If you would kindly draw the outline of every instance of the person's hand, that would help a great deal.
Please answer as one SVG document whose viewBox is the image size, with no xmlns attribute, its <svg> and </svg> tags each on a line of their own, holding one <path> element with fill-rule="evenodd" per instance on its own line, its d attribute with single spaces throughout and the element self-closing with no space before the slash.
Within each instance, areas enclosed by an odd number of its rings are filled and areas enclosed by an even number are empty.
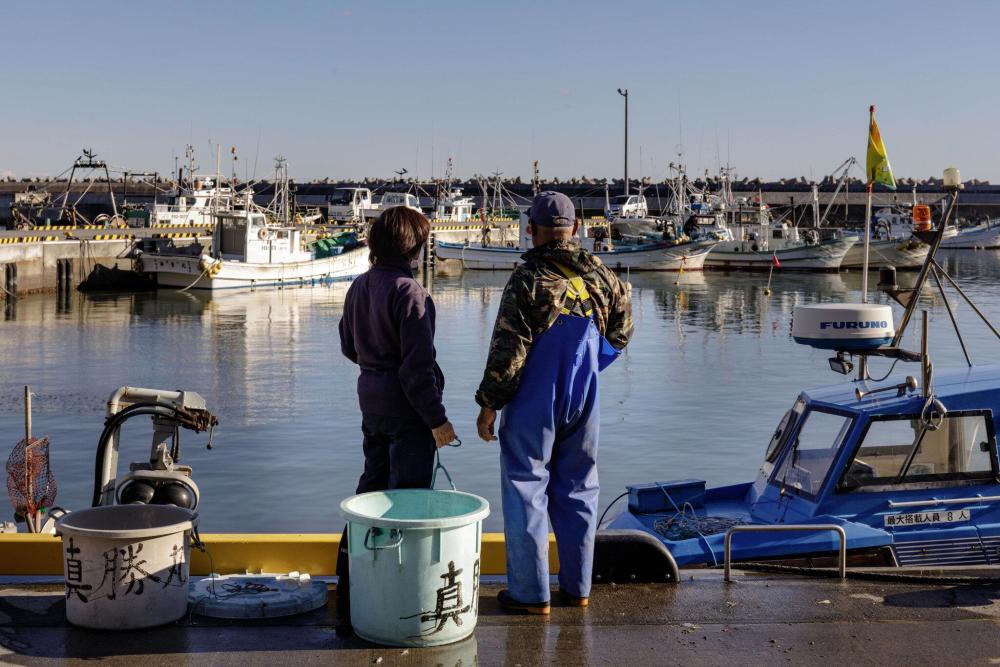
<svg viewBox="0 0 1000 667">
<path fill-rule="evenodd" d="M 479 413 L 476 424 L 479 437 L 486 442 L 492 441 L 497 439 L 494 433 L 494 426 L 497 414 L 496 410 L 486 407 L 482 407 Z"/>
<path fill-rule="evenodd" d="M 458 438 L 450 421 L 446 421 L 444 424 L 431 430 L 434 437 L 437 448 L 439 448 L 446 446 Z"/>
</svg>

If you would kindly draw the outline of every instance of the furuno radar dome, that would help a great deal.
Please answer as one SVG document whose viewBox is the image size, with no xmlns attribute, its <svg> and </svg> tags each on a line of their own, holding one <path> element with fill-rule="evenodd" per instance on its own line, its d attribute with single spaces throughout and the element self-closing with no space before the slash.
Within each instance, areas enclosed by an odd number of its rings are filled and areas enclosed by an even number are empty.
<svg viewBox="0 0 1000 667">
<path fill-rule="evenodd" d="M 837 303 L 800 306 L 795 309 L 792 331 L 793 338 L 798 343 L 821 349 L 854 352 L 873 350 L 886 345 L 892 341 L 895 332 L 891 308 L 887 305 Z"/>
</svg>

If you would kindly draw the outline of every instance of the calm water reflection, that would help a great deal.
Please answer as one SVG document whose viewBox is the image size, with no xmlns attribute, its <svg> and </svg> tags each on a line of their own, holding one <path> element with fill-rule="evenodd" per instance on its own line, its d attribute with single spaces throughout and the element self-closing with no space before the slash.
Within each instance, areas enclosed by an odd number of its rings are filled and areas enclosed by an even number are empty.
<svg viewBox="0 0 1000 667">
<path fill-rule="evenodd" d="M 78 509 L 90 503 L 95 448 L 107 395 L 120 385 L 192 389 L 203 394 L 221 421 L 213 451 L 204 450 L 205 435 L 184 434 L 184 461 L 193 466 L 203 494 L 202 523 L 205 531 L 333 531 L 341 526 L 337 503 L 352 492 L 361 468 L 359 416 L 354 389 L 356 369 L 340 356 L 336 328 L 347 285 L 209 297 L 171 292 L 96 297 L 41 295 L 20 299 L 2 321 L 0 430 L 10 447 L 22 436 L 21 386 L 28 382 L 36 392 L 36 433 L 50 436 L 61 505 Z M 718 485 L 751 478 L 772 429 L 800 389 L 836 382 L 840 378 L 827 370 L 826 354 L 793 344 L 790 338 L 791 313 L 798 304 L 859 298 L 860 273 L 808 276 L 778 273 L 774 275 L 771 296 L 762 294 L 768 276 L 739 274 L 632 275 L 636 336 L 627 353 L 603 375 L 603 414 L 600 467 L 603 503 L 618 495 L 626 483 L 698 476 Z M 494 508 L 487 529 L 500 528 L 498 452 L 475 438 L 473 400 L 505 273 L 438 274 L 431 285 L 439 312 L 438 354 L 447 378 L 446 404 L 465 446 L 444 452 L 444 460 L 460 488 L 487 496 Z M 1000 258 L 991 252 L 962 252 L 942 259 L 988 314 L 1000 317 Z M 941 298 L 926 300 L 932 311 L 933 351 L 938 368 L 962 362 Z M 958 309 L 976 363 L 1000 362 L 1000 347 L 967 307 Z M 123 461 L 145 458 L 149 446 L 145 423 L 130 426 L 123 439 Z M 881 362 L 874 361 L 873 374 L 885 372 Z"/>
</svg>

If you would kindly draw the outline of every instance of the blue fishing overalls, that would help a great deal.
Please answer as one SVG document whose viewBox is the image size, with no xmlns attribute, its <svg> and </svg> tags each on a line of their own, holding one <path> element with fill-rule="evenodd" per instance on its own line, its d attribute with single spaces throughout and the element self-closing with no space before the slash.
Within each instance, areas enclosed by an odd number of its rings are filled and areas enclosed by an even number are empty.
<svg viewBox="0 0 1000 667">
<path fill-rule="evenodd" d="M 593 320 L 590 296 L 582 279 L 565 266 L 556 265 L 570 282 L 562 311 L 549 329 L 535 338 L 523 369 L 517 394 L 503 409 L 499 432 L 508 587 L 511 597 L 523 603 L 549 602 L 548 519 L 555 534 L 560 564 L 559 581 L 561 590 L 575 597 L 589 597 L 599 494 L 598 472 L 596 466 L 599 426 L 599 373 L 619 355 L 598 330 Z"/>
</svg>

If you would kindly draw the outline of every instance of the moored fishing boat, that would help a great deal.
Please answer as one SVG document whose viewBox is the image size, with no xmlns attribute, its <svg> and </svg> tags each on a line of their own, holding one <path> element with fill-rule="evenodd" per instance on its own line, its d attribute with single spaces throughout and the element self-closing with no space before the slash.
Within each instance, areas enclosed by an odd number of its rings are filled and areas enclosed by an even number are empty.
<svg viewBox="0 0 1000 667">
<path fill-rule="evenodd" d="M 701 271 L 709 253 L 718 242 L 714 239 L 692 240 L 685 236 L 662 236 L 658 239 L 649 238 L 633 243 L 611 243 L 605 239 L 581 238 L 581 244 L 608 266 L 617 270 L 640 271 Z M 522 214 L 520 246 L 499 247 L 473 243 L 464 244 L 437 242 L 434 250 L 438 259 L 460 262 L 463 268 L 475 270 L 510 270 L 522 262 L 521 255 L 530 247 L 524 230 L 528 220 Z"/>
<path fill-rule="evenodd" d="M 994 417 L 1000 410 L 1000 366 L 974 366 L 962 342 L 968 367 L 936 373 L 929 357 L 927 312 L 924 316 L 920 352 L 911 352 L 900 347 L 930 277 L 944 296 L 944 284 L 951 284 L 961 298 L 969 299 L 935 258 L 956 205 L 960 180 L 956 170 L 948 169 L 944 178 L 952 193 L 950 207 L 936 229 L 916 232 L 931 248 L 913 289 L 898 289 L 888 271 L 884 291 L 905 308 L 896 328 L 891 306 L 866 304 L 818 304 L 797 308 L 792 329 L 794 341 L 835 353 L 828 361 L 832 370 L 846 374 L 858 367 L 857 380 L 801 393 L 774 430 L 755 481 L 709 489 L 700 479 L 630 485 L 627 490 L 628 508 L 608 523 L 608 528 L 641 530 L 660 539 L 680 566 L 765 561 L 796 565 L 828 564 L 833 556 L 843 566 L 960 566 L 1000 564 L 1000 471 Z M 874 357 L 920 364 L 919 380 L 912 376 L 871 378 L 867 362 Z"/>
<path fill-rule="evenodd" d="M 786 239 L 780 237 L 770 239 L 757 235 L 741 234 L 738 229 L 736 240 L 719 242 L 705 261 L 705 269 L 722 270 L 770 270 L 771 266 L 785 270 L 825 272 L 838 271 L 848 251 L 854 246 L 858 239 L 855 235 L 844 236 L 827 240 L 812 238 L 799 242 L 777 243 Z M 772 234 L 797 234 L 797 229 L 782 225 L 772 229 Z"/>
<path fill-rule="evenodd" d="M 957 229 L 954 235 L 944 239 L 942 247 L 948 249 L 1000 249 L 1000 224 L 992 220 L 976 226 Z"/>
<path fill-rule="evenodd" d="M 778 267 L 782 270 L 822 272 L 838 271 L 846 254 L 858 239 L 856 235 L 836 231 L 825 239 L 815 227 L 801 231 L 797 225 L 774 219 L 768 206 L 755 196 L 754 200 L 739 198 L 735 205 L 711 211 L 704 222 L 699 220 L 696 229 L 709 229 L 708 224 L 722 225 L 729 235 L 728 239 L 718 243 L 705 262 L 705 269 L 763 271 Z"/>
<path fill-rule="evenodd" d="M 695 241 L 676 244 L 665 242 L 653 242 L 641 244 L 618 246 L 611 250 L 593 252 L 606 265 L 616 270 L 647 271 L 698 271 L 703 270 L 704 262 L 716 241 Z M 459 244 L 438 242 L 435 247 L 437 258 L 444 260 L 455 260 L 461 263 L 463 268 L 475 270 L 510 270 L 522 262 L 521 257 L 525 249 L 510 247 L 484 247 L 480 244 Z"/>
<path fill-rule="evenodd" d="M 200 245 L 177 248 L 168 246 L 155 252 L 141 253 L 136 260 L 139 271 L 155 276 L 158 286 L 212 290 L 300 285 L 352 279 L 368 269 L 368 254 L 352 235 L 343 236 L 340 243 L 319 242 L 305 247 L 299 228 L 268 223 L 265 213 L 234 211 L 217 215 L 211 253 L 205 253 Z"/>
<path fill-rule="evenodd" d="M 929 250 L 929 246 L 912 237 L 906 240 L 876 239 L 871 241 L 869 245 L 869 264 L 870 270 L 875 270 L 882 266 L 890 265 L 898 269 L 917 269 L 922 266 Z M 859 239 L 848 251 L 842 260 L 841 268 L 862 268 L 864 261 L 864 242 Z"/>
</svg>

